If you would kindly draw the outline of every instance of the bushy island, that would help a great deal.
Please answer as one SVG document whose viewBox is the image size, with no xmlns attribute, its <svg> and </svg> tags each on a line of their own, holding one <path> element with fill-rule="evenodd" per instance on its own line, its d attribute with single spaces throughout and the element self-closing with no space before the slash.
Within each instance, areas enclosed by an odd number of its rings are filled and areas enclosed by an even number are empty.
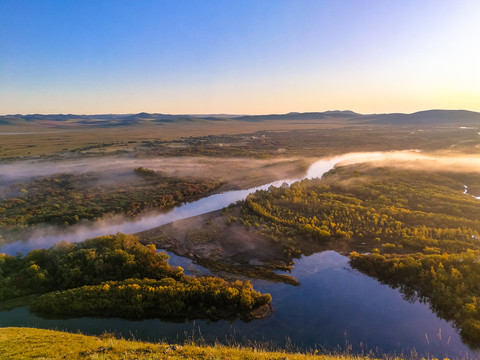
<svg viewBox="0 0 480 360">
<path fill-rule="evenodd" d="M 3 236 L 4 240 L 15 239 L 22 235 L 22 230 L 28 229 L 40 224 L 45 224 L 65 226 L 71 225 L 83 220 L 97 220 L 109 215 L 121 214 L 127 216 L 133 216 L 150 209 L 168 209 L 185 202 L 195 200 L 207 195 L 220 186 L 220 182 L 204 179 L 195 179 L 166 176 L 161 172 L 151 170 L 141 167 L 132 170 L 131 174 L 123 175 L 124 181 L 108 182 L 95 173 L 71 174 L 67 173 L 35 178 L 25 182 L 13 184 L 0 191 L 0 243 Z"/>
<path fill-rule="evenodd" d="M 464 192 L 464 185 L 478 193 L 480 182 L 478 174 L 427 171 L 357 164 L 335 168 L 320 180 L 305 180 L 283 188 L 271 188 L 267 191 L 260 191 L 250 196 L 238 207 L 231 209 L 232 215 L 229 220 L 241 222 L 250 229 L 266 236 L 288 256 L 292 257 L 332 249 L 351 254 L 351 263 L 353 267 L 394 287 L 399 287 L 407 299 L 417 298 L 429 302 L 436 313 L 459 328 L 463 341 L 475 348 L 480 348 L 480 201 Z"/>
<path fill-rule="evenodd" d="M 0 254 L 0 301 L 35 294 L 43 294 L 35 298 L 30 308 L 35 312 L 49 316 L 93 316 L 135 318 L 139 319 L 156 317 L 169 320 L 206 319 L 211 320 L 241 318 L 247 320 L 266 313 L 258 310 L 268 305 L 272 297 L 268 294 L 261 294 L 253 289 L 249 281 L 239 281 L 231 282 L 215 277 L 196 277 L 184 275 L 182 267 L 173 267 L 168 264 L 166 254 L 156 251 L 155 245 L 141 245 L 135 236 L 117 233 L 117 235 L 97 237 L 80 243 L 60 243 L 49 249 L 33 250 L 24 257 L 16 257 Z"/>
</svg>

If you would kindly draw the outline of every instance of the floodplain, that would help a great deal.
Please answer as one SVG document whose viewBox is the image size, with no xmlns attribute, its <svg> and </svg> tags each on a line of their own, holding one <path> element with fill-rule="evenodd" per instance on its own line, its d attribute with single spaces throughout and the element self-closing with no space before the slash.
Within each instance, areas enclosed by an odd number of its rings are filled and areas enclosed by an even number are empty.
<svg viewBox="0 0 480 360">
<path fill-rule="evenodd" d="M 282 349 L 287 342 L 296 349 L 351 350 L 357 354 L 377 348 L 375 354 L 390 353 L 456 357 L 475 356 L 480 343 L 480 313 L 477 260 L 480 255 L 480 168 L 480 113 L 431 111 L 413 114 L 364 115 L 342 112 L 258 116 L 166 118 L 152 113 L 113 118 L 85 119 L 80 116 L 40 118 L 2 117 L 0 128 L 0 253 L 1 300 L 9 301 L 0 314 L 4 326 L 34 325 L 71 330 L 76 327 L 94 335 L 106 330 L 128 336 L 127 328 L 137 329 L 139 337 L 182 341 L 184 332 L 197 329 L 211 334 L 208 341 L 223 341 L 220 334 L 230 334 L 237 342 L 266 341 Z M 217 294 L 204 303 L 187 296 L 171 310 L 173 316 L 162 316 L 149 305 L 168 303 L 162 292 L 197 293 L 205 300 L 214 283 Z M 182 273 L 139 270 L 140 254 L 145 257 L 142 270 L 157 266 L 153 251 L 169 251 L 171 264 L 183 266 Z M 193 213 L 168 220 L 169 213 L 196 207 Z M 307 176 L 312 168 L 323 161 L 327 166 L 316 176 Z M 97 298 L 104 295 L 104 307 L 93 309 L 90 298 Z M 116 291 L 124 302 L 110 303 L 107 291 Z M 124 239 L 104 253 L 106 239 Z M 133 239 L 117 233 L 114 238 L 104 237 L 118 232 L 135 233 Z M 108 273 L 112 268 L 131 269 L 124 274 Z M 300 337 L 288 332 L 292 324 L 299 328 Z M 206 206 L 209 198 L 218 202 L 217 209 Z M 156 335 L 153 329 L 159 325 L 169 330 Z M 141 314 L 142 322 L 131 321 L 134 313 Z M 71 274 L 60 281 L 54 272 Z M 86 318 L 95 326 L 78 325 Z M 70 259 L 75 259 L 73 268 L 65 268 Z M 83 245 L 86 238 L 97 238 Z M 46 250 L 61 240 L 67 241 Z"/>
</svg>

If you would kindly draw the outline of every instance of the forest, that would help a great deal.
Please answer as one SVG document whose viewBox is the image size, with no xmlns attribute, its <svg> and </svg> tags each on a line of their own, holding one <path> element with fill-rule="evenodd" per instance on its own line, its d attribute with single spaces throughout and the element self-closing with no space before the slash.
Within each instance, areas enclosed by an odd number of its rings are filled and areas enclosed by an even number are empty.
<svg viewBox="0 0 480 360">
<path fill-rule="evenodd" d="M 107 316 L 131 318 L 147 318 L 158 317 L 171 319 L 204 318 L 212 320 L 240 317 L 247 319 L 252 311 L 268 304 L 271 300 L 270 294 L 261 294 L 253 289 L 248 281 L 229 282 L 222 279 L 211 277 L 196 277 L 184 275 L 182 267 L 171 267 L 168 263 L 168 255 L 156 251 L 155 245 L 141 245 L 135 236 L 119 234 L 99 237 L 74 244 L 62 242 L 49 249 L 33 250 L 23 257 L 0 254 L 0 301 L 36 294 L 41 295 L 33 301 L 32 308 L 36 312 L 48 315 L 83 316 Z"/>
<path fill-rule="evenodd" d="M 159 210 L 168 209 L 185 202 L 194 200 L 209 194 L 221 184 L 213 180 L 172 177 L 164 175 L 160 172 L 139 167 L 132 170 L 131 178 L 125 181 L 117 182 L 109 182 L 101 179 L 101 175 L 92 173 L 76 174 L 66 173 L 43 177 L 38 177 L 28 181 L 13 184 L 0 191 L 0 238 L 14 239 L 22 235 L 21 230 L 29 229 L 38 224 L 47 224 L 65 226 L 74 224 L 83 219 L 90 220 L 97 220 L 109 215 L 120 214 L 128 216 L 134 216 L 142 212 L 155 209 Z"/>
<path fill-rule="evenodd" d="M 339 248 L 341 244 L 348 244 L 345 248 L 353 250 L 350 255 L 353 267 L 394 287 L 399 287 L 406 298 L 427 301 L 439 316 L 452 321 L 460 329 L 462 338 L 465 342 L 474 347 L 480 347 L 480 270 L 478 260 L 480 256 L 480 201 L 463 191 L 465 183 L 478 190 L 480 180 L 476 173 L 434 172 L 393 167 L 377 167 L 366 164 L 336 167 L 320 180 L 304 180 L 289 187 L 273 188 L 253 194 L 240 204 L 239 217 L 231 216 L 228 221 L 239 222 L 248 228 L 267 237 L 288 256 L 295 257 L 317 251 L 320 247 Z"/>
</svg>

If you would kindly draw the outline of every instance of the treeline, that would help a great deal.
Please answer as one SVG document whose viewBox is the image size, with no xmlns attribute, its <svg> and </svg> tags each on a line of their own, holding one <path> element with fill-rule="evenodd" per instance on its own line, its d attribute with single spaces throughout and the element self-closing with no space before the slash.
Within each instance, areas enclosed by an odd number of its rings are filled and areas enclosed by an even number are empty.
<svg viewBox="0 0 480 360">
<path fill-rule="evenodd" d="M 288 256 L 297 256 L 308 252 L 316 245 L 326 244 L 334 248 L 340 248 L 340 244 L 347 244 L 347 248 L 357 249 L 365 254 L 351 253 L 352 266 L 395 287 L 400 287 L 405 295 L 412 297 L 417 296 L 430 302 L 439 316 L 452 321 L 461 329 L 462 338 L 472 346 L 480 347 L 480 201 L 463 192 L 465 184 L 478 188 L 480 181 L 478 174 L 466 174 L 418 171 L 384 167 L 373 167 L 365 164 L 339 167 L 330 172 L 321 180 L 305 180 L 294 184 L 288 188 L 271 188 L 267 191 L 260 191 L 250 196 L 241 204 L 238 219 L 231 217 L 229 221 L 238 221 L 270 238 L 275 245 L 281 247 Z"/>
<path fill-rule="evenodd" d="M 294 256 L 302 253 L 300 239 L 308 238 L 315 242 L 322 242 L 346 240 L 368 243 L 385 252 L 428 251 L 432 252 L 451 251 L 464 251 L 468 249 L 480 249 L 479 237 L 480 229 L 480 201 L 463 193 L 463 183 L 445 174 L 435 174 L 435 179 L 431 179 L 431 175 L 419 172 L 385 168 L 370 168 L 364 165 L 356 165 L 348 167 L 341 167 L 331 172 L 323 180 L 304 180 L 294 184 L 288 188 L 271 188 L 267 191 L 260 191 L 250 196 L 242 203 L 239 221 L 247 226 L 251 226 L 281 245 L 285 245 L 285 251 Z M 470 181 L 478 183 L 477 179 L 469 176 Z"/>
<path fill-rule="evenodd" d="M 161 280 L 145 279 L 130 279 L 118 282 L 110 281 L 97 285 L 80 287 L 59 292 L 52 292 L 41 296 L 35 303 L 32 309 L 37 312 L 53 315 L 88 316 L 139 318 L 186 319 L 208 319 L 213 320 L 234 318 L 239 315 L 248 318 L 247 314 L 253 310 L 270 302 L 271 298 L 269 294 L 263 295 L 253 289 L 249 282 L 238 281 L 231 283 L 219 278 L 211 277 L 194 278 L 186 275 L 180 280 L 165 278 Z"/>
<path fill-rule="evenodd" d="M 106 183 L 93 174 L 63 174 L 35 179 L 24 183 L 12 185 L 0 193 L 0 235 L 6 239 L 12 237 L 21 230 L 39 224 L 72 225 L 83 219 L 92 220 L 99 219 L 112 214 L 122 214 L 128 216 L 134 216 L 147 209 L 163 209 L 173 207 L 181 203 L 197 199 L 206 195 L 218 187 L 220 183 L 204 179 L 185 179 L 173 177 L 167 177 L 158 172 L 140 167 L 133 170 L 134 178 L 123 182 L 112 182 Z"/>
<path fill-rule="evenodd" d="M 98 237 L 74 244 L 62 242 L 48 249 L 31 250 L 25 257 L 0 254 L 0 301 L 15 297 L 66 289 L 87 285 L 99 284 L 104 281 L 113 280 L 121 280 L 129 278 L 147 278 L 159 279 L 170 277 L 178 278 L 182 276 L 183 269 L 171 267 L 167 262 L 168 256 L 162 252 L 157 253 L 155 246 L 151 245 L 144 246 L 137 241 L 135 236 L 120 234 L 115 235 Z"/>
<path fill-rule="evenodd" d="M 120 234 L 100 237 L 74 244 L 60 243 L 49 249 L 31 251 L 25 257 L 0 254 L 0 301 L 33 294 L 47 294 L 39 297 L 33 305 L 33 309 L 42 313 L 77 316 L 89 315 L 125 317 L 206 317 L 210 319 L 225 317 L 231 318 L 246 313 L 270 302 L 270 294 L 263 295 L 253 290 L 250 283 L 239 281 L 232 283 L 216 278 L 196 278 L 184 275 L 182 267 L 170 267 L 167 261 L 168 255 L 157 251 L 154 245 L 145 246 L 139 243 L 135 236 Z"/>
</svg>

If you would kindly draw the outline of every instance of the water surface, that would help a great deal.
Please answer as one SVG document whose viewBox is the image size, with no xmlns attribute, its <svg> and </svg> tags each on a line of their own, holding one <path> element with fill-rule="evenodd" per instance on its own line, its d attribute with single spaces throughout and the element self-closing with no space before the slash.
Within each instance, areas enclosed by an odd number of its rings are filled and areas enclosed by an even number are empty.
<svg viewBox="0 0 480 360">
<path fill-rule="evenodd" d="M 312 349 L 331 351 L 343 351 L 351 348 L 354 353 L 374 351 L 410 355 L 413 351 L 423 355 L 446 356 L 451 358 L 475 355 L 464 345 L 455 329 L 447 322 L 436 317 L 426 304 L 418 302 L 411 303 L 404 300 L 399 292 L 351 268 L 347 258 L 330 250 L 297 260 L 292 274 L 300 281 L 301 285 L 297 287 L 285 284 L 254 280 L 254 287 L 263 292 L 269 292 L 272 296 L 273 313 L 269 317 L 247 323 L 240 320 L 211 322 L 203 321 L 190 321 L 183 323 L 170 323 L 155 319 L 136 321 L 117 319 L 82 318 L 74 319 L 44 319 L 30 314 L 28 308 L 21 308 L 0 312 L 0 326 L 26 326 L 82 332 L 88 334 L 100 334 L 105 331 L 111 331 L 123 336 L 144 340 L 184 341 L 189 338 L 202 338 L 211 344 L 216 340 L 227 344 L 232 342 L 245 344 L 265 343 L 272 347 L 303 350 Z M 170 263 L 187 268 L 191 266 L 185 258 L 173 257 Z M 198 271 L 203 271 L 200 267 L 192 265 Z"/>
</svg>

